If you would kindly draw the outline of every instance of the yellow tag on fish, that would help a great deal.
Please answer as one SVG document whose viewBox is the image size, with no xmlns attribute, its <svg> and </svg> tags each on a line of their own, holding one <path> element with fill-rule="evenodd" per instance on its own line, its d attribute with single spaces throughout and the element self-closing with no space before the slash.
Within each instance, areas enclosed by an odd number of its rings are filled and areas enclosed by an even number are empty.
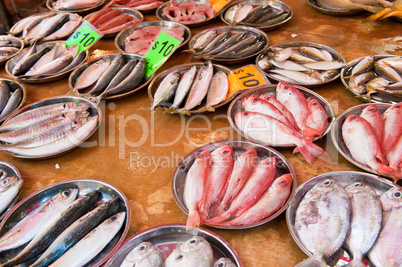
<svg viewBox="0 0 402 267">
<path fill-rule="evenodd" d="M 231 1 L 229 0 L 212 0 L 209 2 L 213 8 L 214 12 L 215 15 L 217 13 L 221 10 Z"/>
<path fill-rule="evenodd" d="M 261 86 L 270 84 L 270 83 L 263 73 L 255 65 L 251 64 L 233 71 L 228 75 L 229 85 L 229 96 L 239 91 L 244 90 L 255 88 Z"/>
<path fill-rule="evenodd" d="M 85 50 L 89 48 L 101 38 L 103 37 L 103 35 L 101 31 L 100 31 L 96 28 L 90 23 L 86 20 L 85 19 L 78 29 L 67 39 L 66 43 L 66 47 L 69 47 L 74 45 L 78 45 L 79 47 L 78 53 Z"/>
</svg>

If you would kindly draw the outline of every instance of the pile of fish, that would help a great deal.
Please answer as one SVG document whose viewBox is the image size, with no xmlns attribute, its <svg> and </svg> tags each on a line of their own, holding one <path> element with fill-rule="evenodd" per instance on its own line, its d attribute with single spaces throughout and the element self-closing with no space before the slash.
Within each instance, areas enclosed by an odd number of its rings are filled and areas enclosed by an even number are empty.
<svg viewBox="0 0 402 267">
<path fill-rule="evenodd" d="M 248 30 L 238 29 L 231 27 L 226 27 L 222 30 L 210 29 L 202 32 L 196 40 L 194 40 L 191 49 L 198 57 L 209 59 L 238 59 L 252 55 L 263 49 L 266 45 L 267 40 L 263 36 Z"/>
<path fill-rule="evenodd" d="M 229 88 L 229 84 L 227 76 L 224 71 L 216 71 L 211 61 L 209 61 L 200 66 L 192 66 L 190 69 L 183 72 L 178 71 L 174 71 L 165 76 L 156 90 L 154 96 L 154 101 L 151 110 L 155 110 L 156 107 L 164 107 L 168 108 L 168 112 L 190 115 L 190 111 L 195 110 L 199 112 L 206 111 L 214 112 L 214 107 L 226 99 Z M 206 100 L 205 106 L 200 107 L 200 105 L 204 100 L 205 98 Z"/>
<path fill-rule="evenodd" d="M 346 119 L 342 126 L 342 137 L 353 159 L 359 163 L 367 166 L 382 175 L 390 176 L 396 181 L 402 177 L 402 102 L 397 104 L 392 105 L 381 114 L 376 105 L 371 104 L 364 108 L 359 115 L 349 115 Z"/>
<path fill-rule="evenodd" d="M 36 41 L 45 42 L 49 41 L 58 40 L 69 37 L 80 24 L 82 20 L 82 17 L 78 15 L 73 13 L 55 12 L 47 12 L 45 13 L 39 13 L 23 19 L 18 22 L 11 28 L 10 33 L 11 34 L 22 39 L 26 43 L 32 43 Z"/>
<path fill-rule="evenodd" d="M 324 259 L 332 255 L 342 247 L 346 249 L 353 260 L 345 266 L 363 266 L 367 255 L 370 262 L 376 266 L 402 266 L 402 246 L 400 240 L 402 234 L 400 230 L 402 210 L 402 192 L 400 188 L 393 187 L 379 197 L 372 187 L 362 182 L 355 182 L 343 188 L 336 180 L 328 178 L 314 185 L 304 196 L 296 210 L 294 228 L 299 239 L 305 248 L 311 252 L 312 257 L 297 265 L 297 267 L 318 266 L 327 266 Z"/>
<path fill-rule="evenodd" d="M 79 188 L 71 188 L 60 192 L 44 201 L 19 220 L 5 233 L 0 238 L 0 254 L 26 245 L 12 258 L 5 260 L 3 256 L 1 267 L 16 266 L 22 263 L 26 263 L 30 266 L 83 266 L 94 258 L 105 248 L 118 232 L 123 225 L 125 220 L 126 212 L 122 211 L 117 197 L 102 203 L 98 204 L 102 197 L 102 193 L 96 190 L 79 197 Z"/>
<path fill-rule="evenodd" d="M 51 5 L 54 10 L 62 11 L 66 11 L 79 12 L 86 9 L 95 8 L 105 2 L 104 0 L 56 0 L 51 2 Z"/>
<path fill-rule="evenodd" d="M 162 0 L 115 0 L 113 4 L 113 6 L 124 7 L 131 8 L 137 10 L 144 11 L 154 9 L 158 7 L 164 3 L 166 1 Z"/>
<path fill-rule="evenodd" d="M 55 42 L 47 44 L 42 44 L 38 48 L 35 42 L 32 47 L 31 47 L 22 51 L 18 60 L 12 60 L 14 65 L 9 64 L 9 71 L 19 79 L 38 79 L 55 76 L 59 74 L 63 74 L 74 69 L 84 61 L 86 57 L 86 52 L 82 51 L 77 54 L 79 48 L 77 44 L 66 48 L 64 42 Z"/>
<path fill-rule="evenodd" d="M 7 39 L 7 37 L 0 37 L 0 64 L 8 59 L 13 56 L 20 51 L 21 47 L 21 43 L 16 42 L 11 39 Z"/>
<path fill-rule="evenodd" d="M 366 10 L 372 12 L 376 12 L 382 9 L 378 6 L 381 5 L 385 7 L 389 7 L 393 5 L 391 1 L 383 0 L 316 0 L 317 4 L 321 7 L 329 10 L 338 11 Z"/>
<path fill-rule="evenodd" d="M 19 88 L 15 90 L 11 88 L 12 82 L 11 83 L 3 80 L 0 80 L 0 120 L 3 120 L 5 118 L 15 110 L 20 104 L 23 98 L 23 91 Z"/>
<path fill-rule="evenodd" d="M 7 209 L 14 200 L 22 188 L 23 180 L 16 176 L 5 176 L 3 171 L 0 171 L 1 176 L 0 179 L 0 221 L 1 219 L 2 215 Z"/>
<path fill-rule="evenodd" d="M 143 242 L 139 244 L 130 251 L 125 258 L 120 267 L 142 266 L 163 267 L 187 267 L 192 266 L 215 267 L 238 267 L 230 258 L 223 257 L 214 263 L 213 249 L 207 240 L 200 236 L 195 236 L 180 244 L 178 243 L 176 248 L 168 256 L 165 261 L 163 252 L 150 242 Z M 220 265 L 222 263 L 225 265 Z"/>
<path fill-rule="evenodd" d="M 178 22 L 184 24 L 188 24 L 199 23 L 205 21 L 214 17 L 215 16 L 213 8 L 210 3 L 198 3 L 195 1 L 189 0 L 178 3 L 176 0 L 172 0 L 169 5 L 163 8 L 162 13 L 168 20 Z"/>
<path fill-rule="evenodd" d="M 269 216 L 282 207 L 289 197 L 292 186 L 292 175 L 288 173 L 280 176 L 277 172 L 277 159 L 273 157 L 267 157 L 259 159 L 256 149 L 252 148 L 241 154 L 234 155 L 233 148 L 229 145 L 222 145 L 211 152 L 207 150 L 201 152 L 189 168 L 184 185 L 183 197 L 184 203 L 188 209 L 187 229 L 197 227 L 201 224 L 220 226 L 227 226 L 252 225 Z"/>
<path fill-rule="evenodd" d="M 132 15 L 128 13 L 124 13 L 123 11 L 119 9 L 104 8 L 96 12 L 92 13 L 88 21 L 89 22 L 104 34 L 116 33 L 120 31 L 136 24 L 140 21 Z"/>
<path fill-rule="evenodd" d="M 244 110 L 235 114 L 234 119 L 236 125 L 240 130 L 246 136 L 264 144 L 268 144 L 274 146 L 281 146 L 296 145 L 294 152 L 300 152 L 310 164 L 313 158 L 319 154 L 323 153 L 327 156 L 326 152 L 318 146 L 312 143 L 313 140 L 322 136 L 327 129 L 328 123 L 328 117 L 324 108 L 317 99 L 311 97 L 307 99 L 299 90 L 284 82 L 279 82 L 276 89 L 276 96 L 269 94 L 262 94 L 258 96 L 252 95 L 241 100 Z"/>
<path fill-rule="evenodd" d="M 165 27 L 153 25 L 154 26 L 148 26 L 135 29 L 124 41 L 124 51 L 128 53 L 138 54 L 144 56 L 150 47 L 154 42 L 158 36 L 162 29 L 166 29 Z M 184 34 L 184 28 L 179 26 L 175 26 L 166 30 L 168 30 L 172 33 L 182 38 Z"/>
<path fill-rule="evenodd" d="M 282 22 L 290 16 L 290 13 L 286 11 L 278 9 L 268 4 L 264 5 L 238 4 L 236 4 L 227 9 L 224 15 L 224 19 L 234 26 L 238 24 L 243 25 L 256 25 L 254 26 L 275 24 Z"/>
<path fill-rule="evenodd" d="M 39 158 L 59 153 L 78 145 L 90 135 L 98 125 L 99 115 L 91 116 L 88 110 L 90 106 L 86 103 L 64 102 L 65 103 L 52 104 L 38 107 L 22 112 L 11 118 L 0 126 L 0 150 L 16 154 L 22 156 Z"/>
<path fill-rule="evenodd" d="M 143 57 L 139 60 L 126 58 L 121 54 L 117 54 L 113 56 L 105 56 L 93 61 L 85 67 L 86 67 L 75 79 L 72 85 L 74 92 L 82 91 L 82 95 L 95 99 L 101 99 L 105 97 L 117 95 L 127 92 L 136 88 L 141 84 L 145 77 L 144 75 L 146 66 L 147 65 Z"/>
<path fill-rule="evenodd" d="M 393 56 L 383 57 L 376 59 L 375 56 L 368 56 L 361 59 L 362 60 L 353 61 L 346 66 L 343 73 L 344 78 L 351 90 L 352 90 L 359 95 L 357 97 L 370 100 L 372 94 L 379 98 L 390 99 L 397 102 L 402 101 L 402 57 Z"/>
<path fill-rule="evenodd" d="M 272 47 L 261 57 L 259 57 L 258 66 L 266 72 L 271 77 L 276 80 L 296 84 L 312 85 L 322 83 L 331 80 L 340 74 L 341 67 L 345 67 L 346 63 L 337 59 L 337 56 L 325 49 L 304 45 L 299 46 L 285 47 Z"/>
</svg>

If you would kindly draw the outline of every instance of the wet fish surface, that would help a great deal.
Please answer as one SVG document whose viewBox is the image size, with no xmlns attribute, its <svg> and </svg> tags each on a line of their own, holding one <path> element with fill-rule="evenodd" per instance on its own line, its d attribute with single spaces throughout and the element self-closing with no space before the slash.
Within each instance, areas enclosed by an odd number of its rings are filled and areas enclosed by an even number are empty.
<svg viewBox="0 0 402 267">
<path fill-rule="evenodd" d="M 133 267 L 131 266 L 144 267 L 150 266 L 155 267 L 164 267 L 164 260 L 162 252 L 154 245 L 150 242 L 142 242 L 130 251 L 124 259 L 120 267 Z"/>
</svg>

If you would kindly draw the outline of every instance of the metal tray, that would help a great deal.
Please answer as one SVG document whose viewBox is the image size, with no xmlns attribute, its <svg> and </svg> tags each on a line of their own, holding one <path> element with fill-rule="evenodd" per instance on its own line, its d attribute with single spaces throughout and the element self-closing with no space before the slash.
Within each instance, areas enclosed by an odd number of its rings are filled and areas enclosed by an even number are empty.
<svg viewBox="0 0 402 267">
<path fill-rule="evenodd" d="M 3 178 L 8 177 L 15 176 L 19 178 L 19 180 L 22 180 L 22 177 L 20 173 L 16 167 L 9 163 L 4 161 L 0 161 L 0 171 L 4 172 L 3 173 L 0 177 L 0 179 Z M 1 213 L 0 214 L 0 223 L 6 215 L 7 212 L 11 210 L 14 205 L 16 204 L 22 189 L 21 188 L 15 197 L 6 209 Z"/>
<path fill-rule="evenodd" d="M 81 97 L 73 96 L 63 96 L 57 97 L 49 98 L 36 102 L 14 112 L 9 116 L 8 116 L 6 121 L 15 116 L 26 111 L 34 109 L 40 107 L 48 105 L 66 102 L 87 103 L 90 107 L 88 111 L 90 117 L 98 115 L 98 122 L 95 128 L 78 145 L 69 147 L 69 148 L 58 153 L 51 153 L 44 155 L 40 157 L 36 156 L 32 156 L 24 154 L 20 154 L 8 152 L 3 152 L 12 156 L 20 158 L 33 159 L 47 159 L 51 158 L 65 154 L 69 152 L 73 149 L 77 148 L 90 137 L 95 133 L 101 122 L 102 118 L 102 113 L 100 107 L 93 102 L 87 99 Z"/>
<path fill-rule="evenodd" d="M 319 49 L 323 49 L 329 52 L 333 57 L 335 61 L 340 61 L 346 63 L 346 61 L 342 54 L 333 48 L 326 45 L 314 42 L 304 41 L 298 41 L 296 42 L 288 42 L 268 47 L 265 51 L 258 55 L 255 62 L 256 65 L 259 66 L 258 62 L 264 57 L 267 56 L 268 52 L 271 51 L 276 48 L 285 48 L 292 47 L 307 46 L 314 47 Z M 311 88 L 317 87 L 335 80 L 340 76 L 341 71 L 340 69 L 338 74 L 332 78 L 326 81 L 310 84 L 299 83 L 297 84 L 302 85 Z M 280 81 L 274 77 L 263 69 L 261 68 L 266 74 L 270 79 L 277 81 Z M 277 70 L 279 68 L 273 67 Z"/>
<path fill-rule="evenodd" d="M 286 212 L 286 219 L 288 228 L 295 242 L 303 252 L 309 256 L 313 255 L 301 242 L 296 234 L 295 225 L 295 221 L 296 211 L 300 202 L 304 196 L 313 186 L 322 181 L 329 178 L 334 179 L 344 187 L 356 182 L 362 182 L 370 186 L 380 195 L 395 186 L 391 183 L 374 175 L 360 172 L 346 171 L 341 171 L 337 172 L 333 172 L 321 174 L 306 181 L 297 188 L 296 193 L 289 206 Z M 345 261 L 339 262 L 340 258 L 345 252 L 341 249 L 332 256 L 326 259 L 328 264 L 331 266 L 345 266 Z M 338 261 L 340 265 L 335 265 Z"/>
<path fill-rule="evenodd" d="M 204 63 L 187 63 L 189 64 L 178 65 L 164 71 L 155 76 L 150 84 L 148 88 L 148 95 L 152 103 L 154 100 L 154 96 L 159 85 L 164 78 L 170 73 L 174 71 L 179 71 L 180 73 L 184 73 L 192 67 L 196 65 L 198 70 Z M 214 75 L 218 71 L 223 71 L 226 75 L 230 75 L 231 70 L 226 67 L 221 65 L 213 64 L 214 70 Z M 206 112 L 201 109 L 206 106 L 206 96 L 201 104 L 194 109 L 189 111 L 190 114 L 194 114 Z M 236 94 L 232 94 L 226 100 L 212 107 L 215 109 L 218 108 L 230 102 L 234 98 Z M 177 114 L 177 112 L 170 112 L 173 114 Z"/>
<path fill-rule="evenodd" d="M 85 69 L 90 65 L 106 57 L 108 57 L 112 60 L 119 54 L 111 54 L 113 55 L 108 55 L 96 58 L 89 61 L 77 68 L 70 76 L 68 80 L 68 84 L 71 91 L 73 90 L 76 80 Z M 144 78 L 139 86 L 127 92 L 116 95 L 108 96 L 104 98 L 101 99 L 105 100 L 116 100 L 123 99 L 131 95 L 145 87 L 149 84 L 152 79 L 154 75 L 154 73 L 152 76 L 147 79 Z M 134 54 L 123 54 L 125 60 L 130 60 L 135 59 L 139 60 L 144 57 Z M 83 94 L 80 94 L 79 92 L 76 92 L 77 95 L 81 97 L 87 97 Z"/>
<path fill-rule="evenodd" d="M 269 85 L 246 91 L 235 98 L 230 105 L 228 109 L 227 116 L 230 124 L 233 129 L 239 134 L 245 138 L 249 140 L 263 145 L 276 147 L 281 148 L 293 147 L 296 145 L 291 144 L 280 146 L 275 145 L 268 143 L 263 143 L 246 136 L 236 125 L 234 120 L 234 116 L 239 112 L 245 111 L 242 103 L 242 99 L 249 96 L 253 94 L 257 96 L 263 94 L 267 94 L 276 95 L 276 85 Z M 335 114 L 333 109 L 329 102 L 326 101 L 323 97 L 316 93 L 306 88 L 296 85 L 292 85 L 297 89 L 303 94 L 306 98 L 311 97 L 315 98 L 324 108 L 328 117 L 328 125 L 326 130 L 323 135 L 314 139 L 315 140 L 319 139 L 326 135 L 330 131 L 331 127 L 334 122 L 335 118 Z"/>
<path fill-rule="evenodd" d="M 15 92 L 17 89 L 21 89 L 22 91 L 22 98 L 19 104 L 15 109 L 15 110 L 8 115 L 4 118 L 0 120 L 0 124 L 2 123 L 10 117 L 14 112 L 14 111 L 19 109 L 24 105 L 26 98 L 26 94 L 27 94 L 25 86 L 24 86 L 20 83 L 19 82 L 8 79 L 6 79 L 0 78 L 0 81 L 4 81 L 7 83 L 10 88 L 10 93 Z"/>
<path fill-rule="evenodd" d="M 108 0 L 101 0 L 97 3 L 91 6 L 86 7 L 79 9 L 71 9 L 67 10 L 67 9 L 60 10 L 53 8 L 53 2 L 55 2 L 58 0 L 47 0 L 46 3 L 46 7 L 51 10 L 54 11 L 64 11 L 77 13 L 81 15 L 89 14 L 90 13 L 96 10 L 100 9 L 100 7 L 104 5 L 107 1 Z"/>
<path fill-rule="evenodd" d="M 316 11 L 323 14 L 327 15 L 336 16 L 351 16 L 359 14 L 363 12 L 364 11 L 363 9 L 355 10 L 349 10 L 335 9 L 331 9 L 323 7 L 319 5 L 318 4 L 316 0 L 308 0 L 308 4 Z"/>
<path fill-rule="evenodd" d="M 287 22 L 293 17 L 293 11 L 290 6 L 289 6 L 285 3 L 279 0 L 239 0 L 241 1 L 236 1 L 225 7 L 223 11 L 220 16 L 222 21 L 227 24 L 231 26 L 231 23 L 225 19 L 225 15 L 228 9 L 237 4 L 242 4 L 242 5 L 246 4 L 257 5 L 269 5 L 276 9 L 280 11 L 286 11 L 290 14 L 289 15 L 281 21 L 276 23 L 252 24 L 254 23 L 241 23 L 241 25 L 249 26 L 257 28 L 264 31 L 270 31 L 276 29 L 280 27 Z"/>
<path fill-rule="evenodd" d="M 158 26 L 163 27 L 167 29 L 171 29 L 172 27 L 176 26 L 180 27 L 184 29 L 183 40 L 179 45 L 178 48 L 182 47 L 190 40 L 191 36 L 191 30 L 186 26 L 182 24 L 176 22 L 170 21 L 150 21 L 148 22 L 143 22 L 130 27 L 122 31 L 116 36 L 115 40 L 115 44 L 118 50 L 122 52 L 122 53 L 126 53 L 125 48 L 125 41 L 128 36 L 132 34 L 135 30 L 146 27 L 151 26 Z"/>
<path fill-rule="evenodd" d="M 203 228 L 193 229 L 186 232 L 186 226 L 183 224 L 168 224 L 166 225 L 162 225 L 150 228 L 136 234 L 127 239 L 120 249 L 113 256 L 106 264 L 105 267 L 120 266 L 127 254 L 139 244 L 146 241 L 153 243 L 163 254 L 165 258 L 174 250 L 179 242 L 185 242 L 193 236 L 200 236 L 206 239 L 210 244 L 214 253 L 214 262 L 221 257 L 228 257 L 239 267 L 243 266 L 236 252 L 223 238 L 212 232 Z"/>
<path fill-rule="evenodd" d="M 131 213 L 128 200 L 120 190 L 107 183 L 100 181 L 88 179 L 79 179 L 75 180 L 71 180 L 56 184 L 43 189 L 29 196 L 20 202 L 9 212 L 0 225 L 0 236 L 4 234 L 9 230 L 20 220 L 35 207 L 47 200 L 47 199 L 64 190 L 71 188 L 79 188 L 78 198 L 94 190 L 99 190 L 102 194 L 101 203 L 105 202 L 115 197 L 119 197 L 120 207 L 121 211 L 126 211 L 126 217 L 121 229 L 111 241 L 92 261 L 84 266 L 100 266 L 106 262 L 108 258 L 112 256 L 118 249 L 123 242 L 127 234 L 131 219 Z M 5 252 L 0 252 L 1 259 L 12 258 L 23 248 L 16 249 Z"/>
<path fill-rule="evenodd" d="M 226 229 L 246 229 L 262 225 L 272 220 L 281 214 L 288 206 L 295 193 L 297 185 L 296 175 L 289 161 L 281 154 L 272 148 L 248 141 L 236 140 L 229 140 L 227 141 L 221 141 L 205 145 L 196 149 L 188 154 L 177 166 L 173 175 L 172 184 L 172 192 L 175 200 L 182 211 L 188 215 L 188 210 L 184 203 L 183 196 L 186 177 L 188 171 L 193 163 L 200 153 L 206 150 L 211 152 L 217 148 L 226 145 L 231 145 L 233 148 L 233 154 L 235 158 L 249 149 L 254 148 L 257 150 L 257 155 L 259 159 L 270 157 L 275 157 L 277 161 L 276 175 L 275 178 L 287 173 L 291 174 L 293 178 L 292 188 L 289 196 L 283 206 L 271 215 L 254 224 L 238 226 L 225 226 L 207 225 L 215 228 Z"/>
<path fill-rule="evenodd" d="M 23 50 L 24 46 L 24 42 L 19 38 L 11 36 L 4 35 L 0 35 L 0 40 L 7 40 L 11 41 L 14 44 L 16 44 L 20 46 L 19 50 L 14 54 L 7 58 L 4 58 L 6 59 L 0 61 L 0 66 L 4 64 L 6 61 L 20 53 Z"/>
</svg>

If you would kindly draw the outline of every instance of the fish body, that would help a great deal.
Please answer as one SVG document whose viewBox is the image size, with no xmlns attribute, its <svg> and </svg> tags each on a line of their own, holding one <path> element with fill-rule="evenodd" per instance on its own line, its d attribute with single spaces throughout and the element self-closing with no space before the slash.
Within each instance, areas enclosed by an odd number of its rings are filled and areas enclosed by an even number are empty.
<svg viewBox="0 0 402 267">
<path fill-rule="evenodd" d="M 107 91 L 115 87 L 125 79 L 131 72 L 136 65 L 137 64 L 137 60 L 133 59 L 134 60 L 131 60 L 123 66 L 113 79 L 110 82 L 106 88 L 105 91 Z"/>
<path fill-rule="evenodd" d="M 38 40 L 40 40 L 53 32 L 61 25 L 62 25 L 69 20 L 69 14 L 63 13 L 59 13 L 51 17 L 46 21 L 45 25 L 43 25 L 36 36 L 33 39 L 33 41 Z"/>
<path fill-rule="evenodd" d="M 48 41 L 61 39 L 66 36 L 67 36 L 72 33 L 79 26 L 82 21 L 82 17 L 81 16 L 69 15 L 69 21 L 65 22 L 63 26 L 56 30 L 52 33 L 46 36 L 41 40 L 44 41 Z"/>
<path fill-rule="evenodd" d="M 59 57 L 57 58 L 45 65 L 40 68 L 38 68 L 35 72 L 31 72 L 29 75 L 35 76 L 44 75 L 51 75 L 56 73 L 68 66 L 73 60 L 73 56 L 71 55 L 64 55 L 66 56 Z"/>
<path fill-rule="evenodd" d="M 84 89 L 95 83 L 104 72 L 109 66 L 111 61 L 109 57 L 102 59 L 92 64 L 85 69 L 77 79 L 77 80 L 74 85 L 74 91 L 77 91 L 81 89 Z"/>
<path fill-rule="evenodd" d="M 207 95 L 206 109 L 210 111 L 214 111 L 213 106 L 214 106 L 220 103 L 225 100 L 229 89 L 229 84 L 227 76 L 223 71 L 218 71 L 213 77 L 210 84 Z"/>
<path fill-rule="evenodd" d="M 172 72 L 167 75 L 162 81 L 156 91 L 154 97 L 154 102 L 152 108 L 151 106 L 151 110 L 153 110 L 159 105 L 162 103 L 168 102 L 173 97 L 178 85 L 180 78 L 180 74 L 177 72 Z"/>
<path fill-rule="evenodd" d="M 384 120 L 382 115 L 378 110 L 378 109 L 375 104 L 371 104 L 364 108 L 361 113 L 360 116 L 368 122 L 369 122 L 373 129 L 376 135 L 378 141 L 381 146 L 384 127 Z"/>
<path fill-rule="evenodd" d="M 181 78 L 177 88 L 172 106 L 169 108 L 174 109 L 175 109 L 179 107 L 179 106 L 182 102 L 190 89 L 192 84 L 193 84 L 194 79 L 197 72 L 197 68 L 198 67 L 194 66 L 189 69 L 191 70 L 186 71 Z"/>
<path fill-rule="evenodd" d="M 18 76 L 23 74 L 31 68 L 39 58 L 40 58 L 51 49 L 49 46 L 45 46 L 47 47 L 43 47 L 42 49 L 35 53 L 26 57 L 23 57 L 14 67 L 11 72 L 14 76 Z"/>
<path fill-rule="evenodd" d="M 120 267 L 130 267 L 134 266 L 139 267 L 164 267 L 164 261 L 162 252 L 155 246 L 149 242 L 142 242 L 129 252 L 123 261 Z"/>
<path fill-rule="evenodd" d="M 391 168 L 395 170 L 396 173 L 401 173 L 402 171 L 402 135 L 400 135 L 396 143 L 388 151 L 385 157 Z"/>
<path fill-rule="evenodd" d="M 4 212 L 17 195 L 21 188 L 22 188 L 23 180 L 15 176 L 11 176 L 9 177 L 5 177 L 0 179 L 0 197 L 1 201 L 0 206 L 0 215 Z"/>
<path fill-rule="evenodd" d="M 249 4 L 245 4 L 241 6 L 236 12 L 233 19 L 233 23 L 237 24 L 238 23 L 245 19 L 249 13 L 253 10 L 253 6 Z"/>
<path fill-rule="evenodd" d="M 384 120 L 384 127 L 383 140 L 381 144 L 381 150 L 384 155 L 387 154 L 388 150 L 395 144 L 399 137 L 402 133 L 402 102 L 393 105 L 386 110 L 383 114 Z"/>
<path fill-rule="evenodd" d="M 263 99 L 274 105 L 278 110 L 282 112 L 282 113 L 287 119 L 290 123 L 295 129 L 298 129 L 297 124 L 291 112 L 279 101 L 272 95 L 268 94 L 263 94 L 258 97 L 262 99 Z"/>
<path fill-rule="evenodd" d="M 0 113 L 6 105 L 10 95 L 10 88 L 6 82 L 4 81 L 0 81 Z"/>
<path fill-rule="evenodd" d="M 187 267 L 191 266 L 196 267 L 209 267 L 213 265 L 213 251 L 210 244 L 203 237 L 199 236 L 195 236 L 180 245 L 167 257 L 165 263 L 165 267 Z"/>
<path fill-rule="evenodd" d="M 316 137 L 322 136 L 327 129 L 328 123 L 328 116 L 325 110 L 322 106 L 317 99 L 310 97 L 307 101 L 309 112 L 309 114 L 302 130 L 303 137 L 312 140 Z"/>
<path fill-rule="evenodd" d="M 0 115 L 0 120 L 3 119 L 13 112 L 18 106 L 20 103 L 23 96 L 22 90 L 19 88 L 13 92 L 9 98 L 5 106 L 1 112 Z"/>
<path fill-rule="evenodd" d="M 217 33 L 217 31 L 216 30 L 212 30 L 207 32 L 206 33 L 198 38 L 195 42 L 193 46 L 195 51 L 198 51 L 196 52 L 203 50 L 212 40 L 212 39 L 216 37 Z"/>
</svg>

